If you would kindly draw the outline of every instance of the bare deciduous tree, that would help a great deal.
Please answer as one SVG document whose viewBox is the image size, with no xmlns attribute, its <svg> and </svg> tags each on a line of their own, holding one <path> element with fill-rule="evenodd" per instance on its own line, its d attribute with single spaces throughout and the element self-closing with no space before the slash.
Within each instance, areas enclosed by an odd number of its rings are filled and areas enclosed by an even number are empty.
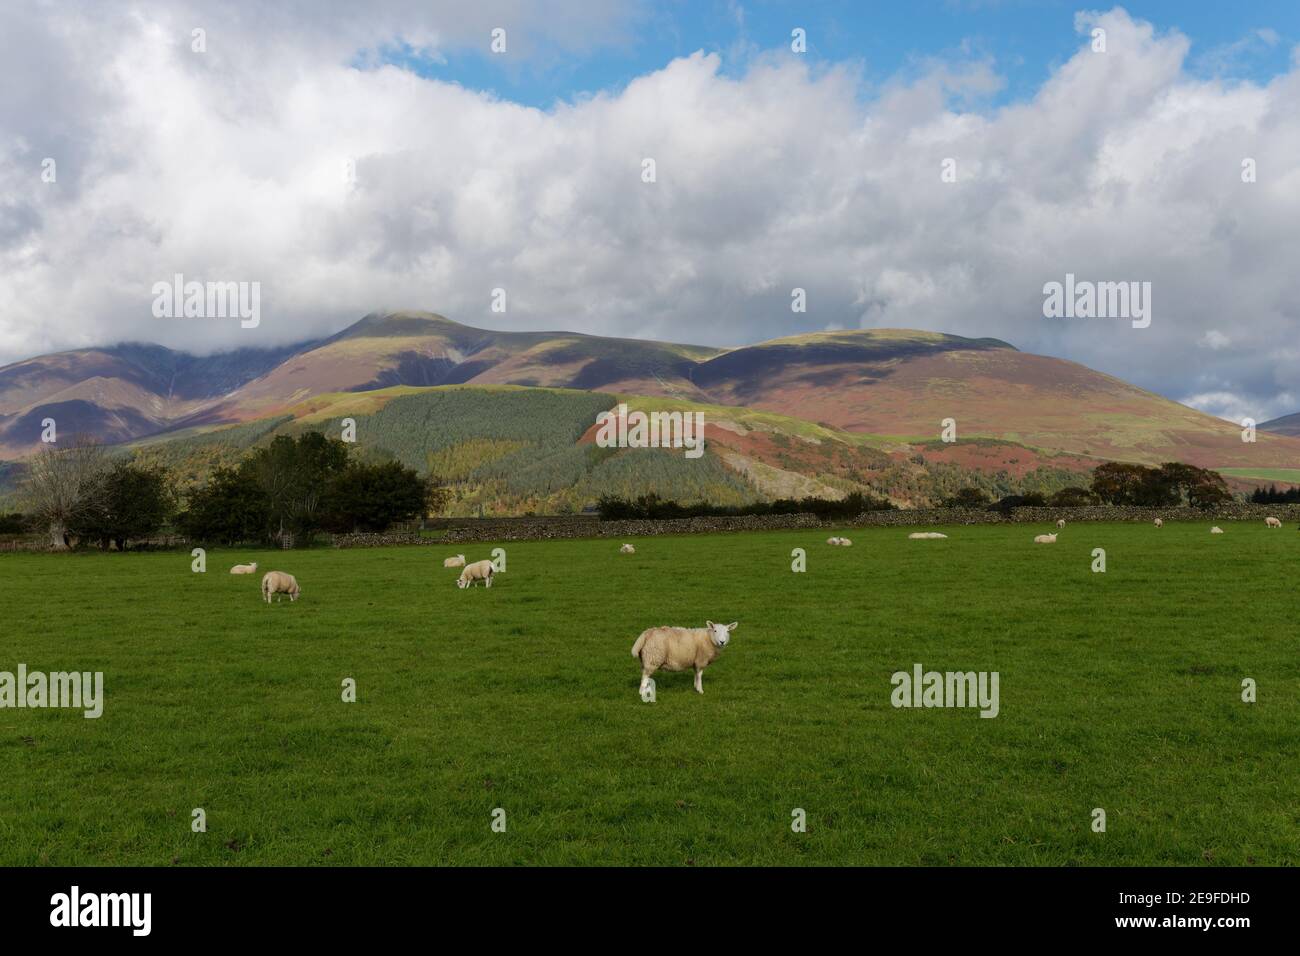
<svg viewBox="0 0 1300 956">
<path fill-rule="evenodd" d="M 29 461 L 29 471 L 20 493 L 26 510 L 33 518 L 47 526 L 52 549 L 67 549 L 69 532 L 92 505 L 101 486 L 107 463 L 107 455 L 104 447 L 95 441 L 77 436 L 69 445 L 45 448 Z"/>
</svg>

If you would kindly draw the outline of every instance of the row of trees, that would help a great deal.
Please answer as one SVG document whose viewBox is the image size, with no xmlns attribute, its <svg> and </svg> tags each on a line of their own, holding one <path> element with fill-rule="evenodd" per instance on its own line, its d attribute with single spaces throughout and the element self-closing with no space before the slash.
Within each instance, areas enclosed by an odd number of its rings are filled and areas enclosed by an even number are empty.
<svg viewBox="0 0 1300 956">
<path fill-rule="evenodd" d="M 296 437 L 282 435 L 246 454 L 236 465 L 216 469 L 206 484 L 190 492 L 183 508 L 171 473 L 163 464 L 113 456 L 101 445 L 86 441 L 44 450 L 32 459 L 21 496 L 29 520 L 60 550 L 76 539 L 124 549 L 130 541 L 146 538 L 171 525 L 192 541 L 224 544 L 281 541 L 287 534 L 306 542 L 317 532 L 381 531 L 398 522 L 442 511 L 450 499 L 450 491 L 398 461 L 362 461 L 351 458 L 348 444 L 313 430 Z M 1110 462 L 1095 468 L 1090 487 L 1066 487 L 1049 496 L 1037 493 L 1006 497 L 994 503 L 981 489 L 966 487 L 941 503 L 946 506 L 1009 509 L 1022 506 L 1070 507 L 1099 504 L 1157 507 L 1186 506 L 1207 508 L 1233 498 L 1218 473 L 1182 463 L 1166 463 L 1156 467 Z M 856 492 L 839 501 L 812 497 L 740 504 L 684 503 L 650 494 L 635 498 L 606 494 L 598 500 L 601 519 L 663 518 L 810 513 L 834 519 L 892 507 L 887 500 Z M 1279 492 L 1258 490 L 1251 500 L 1265 502 L 1296 500 L 1300 492 Z M 0 516 L 0 526 L 17 525 L 16 516 Z"/>
<path fill-rule="evenodd" d="M 20 493 L 28 518 L 48 535 L 51 546 L 61 550 L 77 539 L 125 549 L 129 541 L 152 536 L 171 523 L 190 540 L 203 543 L 273 542 L 288 534 L 305 541 L 318 531 L 382 531 L 394 523 L 437 512 L 446 500 L 446 490 L 396 461 L 364 462 L 350 459 L 347 444 L 313 431 L 296 437 L 280 436 L 246 456 L 237 466 L 217 469 L 207 484 L 191 493 L 182 511 L 171 473 L 163 466 L 113 457 L 98 443 L 78 441 L 69 446 L 46 449 L 33 458 L 28 476 Z"/>
<path fill-rule="evenodd" d="M 734 506 L 719 506 L 702 502 L 685 505 L 650 494 L 628 499 L 610 495 L 601 496 L 597 505 L 600 520 L 652 519 L 657 520 L 700 517 L 811 513 L 827 519 L 852 518 L 866 511 L 887 510 L 895 507 L 886 500 L 855 492 L 839 500 L 814 497 L 799 499 L 780 499 L 770 502 L 755 502 Z"/>
<path fill-rule="evenodd" d="M 1066 487 L 1049 496 L 1037 493 L 1005 497 L 994 503 L 981 489 L 963 488 L 940 504 L 945 507 L 988 508 L 1003 510 L 1026 506 L 1075 507 L 1102 504 L 1121 506 L 1164 507 L 1184 506 L 1206 508 L 1232 500 L 1232 495 L 1221 475 L 1213 471 L 1182 463 L 1172 462 L 1153 467 L 1111 462 L 1099 466 L 1094 470 L 1090 488 Z"/>
<path fill-rule="evenodd" d="M 1110 462 L 1097 467 L 1094 471 L 1091 486 L 1092 493 L 1101 501 L 1108 504 L 1156 507 L 1186 506 L 1204 508 L 1231 501 L 1233 497 L 1221 475 L 1214 471 L 1178 462 L 1168 462 L 1155 467 L 1124 463 Z"/>
<path fill-rule="evenodd" d="M 1049 496 L 1038 492 L 1029 492 L 1022 495 L 1009 495 L 994 501 L 980 489 L 969 487 L 960 489 L 956 494 L 940 501 L 940 507 L 985 508 L 992 510 L 1008 511 L 1017 507 L 1077 507 L 1100 504 L 1096 495 L 1088 489 L 1073 486 L 1061 489 Z"/>
<path fill-rule="evenodd" d="M 1300 503 L 1300 486 L 1294 486 L 1285 490 L 1280 490 L 1273 484 L 1267 490 L 1261 487 L 1254 489 L 1249 499 L 1252 503 L 1263 504 Z"/>
</svg>

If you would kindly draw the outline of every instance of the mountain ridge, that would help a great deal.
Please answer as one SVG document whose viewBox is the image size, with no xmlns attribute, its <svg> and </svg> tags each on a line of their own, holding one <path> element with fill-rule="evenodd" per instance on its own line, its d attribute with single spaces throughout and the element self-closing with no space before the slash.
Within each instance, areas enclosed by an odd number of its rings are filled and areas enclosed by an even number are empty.
<svg viewBox="0 0 1300 956">
<path fill-rule="evenodd" d="M 54 417 L 62 435 L 84 432 L 114 443 L 291 415 L 314 395 L 375 392 L 397 386 L 514 385 L 676 398 L 716 406 L 741 406 L 826 425 L 851 433 L 889 435 L 924 441 L 939 438 L 944 421 L 953 420 L 959 437 L 982 437 L 1085 458 L 1138 461 L 1183 460 L 1203 466 L 1278 467 L 1300 460 L 1300 437 L 1263 432 L 1255 445 L 1243 445 L 1236 426 L 1077 363 L 1021 351 L 1003 340 L 906 329 L 867 329 L 808 332 L 728 349 L 562 331 L 489 330 L 464 325 L 431 311 L 372 312 L 331 336 L 269 349 L 246 348 L 202 357 L 139 342 L 38 356 L 0 368 L 0 460 L 20 458 L 38 446 L 41 420 Z"/>
<path fill-rule="evenodd" d="M 1289 436 L 1300 437 L 1300 411 L 1270 420 L 1256 426 L 1258 431 L 1262 431 Z"/>
</svg>

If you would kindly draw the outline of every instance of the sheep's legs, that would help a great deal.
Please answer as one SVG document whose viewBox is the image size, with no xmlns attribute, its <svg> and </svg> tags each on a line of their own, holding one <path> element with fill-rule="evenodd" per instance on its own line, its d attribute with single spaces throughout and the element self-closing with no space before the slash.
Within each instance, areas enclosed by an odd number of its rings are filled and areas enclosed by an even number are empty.
<svg viewBox="0 0 1300 956">
<path fill-rule="evenodd" d="M 695 671 L 694 687 L 697 693 L 703 694 L 702 681 L 702 676 L 703 670 L 698 667 Z"/>
<path fill-rule="evenodd" d="M 643 671 L 639 692 L 640 696 L 644 696 L 651 680 L 651 676 L 649 672 Z"/>
</svg>

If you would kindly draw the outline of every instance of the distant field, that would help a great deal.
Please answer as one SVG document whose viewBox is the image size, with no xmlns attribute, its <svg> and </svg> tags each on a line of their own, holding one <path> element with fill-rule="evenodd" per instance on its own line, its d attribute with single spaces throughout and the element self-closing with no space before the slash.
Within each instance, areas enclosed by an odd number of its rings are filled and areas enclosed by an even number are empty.
<svg viewBox="0 0 1300 956">
<path fill-rule="evenodd" d="M 1054 547 L 1032 545 L 1032 526 L 955 527 L 948 541 L 909 541 L 900 529 L 854 529 L 852 549 L 825 546 L 826 531 L 635 539 L 637 554 L 619 557 L 615 540 L 507 544 L 508 570 L 491 590 L 458 591 L 438 546 L 370 550 L 210 553 L 207 574 L 191 574 L 189 554 L 0 555 L 0 670 L 104 670 L 107 700 L 100 720 L 60 710 L 0 710 L 0 865 L 501 864 L 1290 864 L 1300 857 L 1300 659 L 1295 642 L 1300 535 L 1234 522 L 1216 537 L 1202 524 L 1092 524 L 1067 527 Z M 702 698 L 686 674 L 660 674 L 657 704 L 642 704 L 630 644 L 646 625 L 702 623 L 740 620 L 732 644 L 706 673 Z M 1000 716 L 982 720 L 974 710 L 894 710 L 889 676 L 918 662 L 928 669 L 1000 672 Z M 229 564 L 249 560 L 297 574 L 304 591 L 299 603 L 261 604 L 257 578 L 229 576 Z M 790 572 L 793 547 L 808 549 L 808 572 Z M 1107 550 L 1108 573 L 1091 574 L 1092 549 Z M 209 832 L 190 832 L 192 808 L 205 808 Z M 1258 681 L 1258 703 L 1241 702 L 1242 678 Z M 340 682 L 355 678 L 359 702 L 341 703 Z M 808 832 L 791 832 L 792 809 L 807 810 Z M 1107 810 L 1107 833 L 1090 831 L 1094 807 Z M 492 833 L 491 812 L 503 807 L 508 831 Z M 491 545 L 455 548 L 487 558 Z"/>
<path fill-rule="evenodd" d="M 1241 468 L 1223 468 L 1218 470 L 1223 474 L 1235 477 L 1300 484 L 1300 468 L 1295 469 L 1283 468 L 1263 469 Z"/>
</svg>

